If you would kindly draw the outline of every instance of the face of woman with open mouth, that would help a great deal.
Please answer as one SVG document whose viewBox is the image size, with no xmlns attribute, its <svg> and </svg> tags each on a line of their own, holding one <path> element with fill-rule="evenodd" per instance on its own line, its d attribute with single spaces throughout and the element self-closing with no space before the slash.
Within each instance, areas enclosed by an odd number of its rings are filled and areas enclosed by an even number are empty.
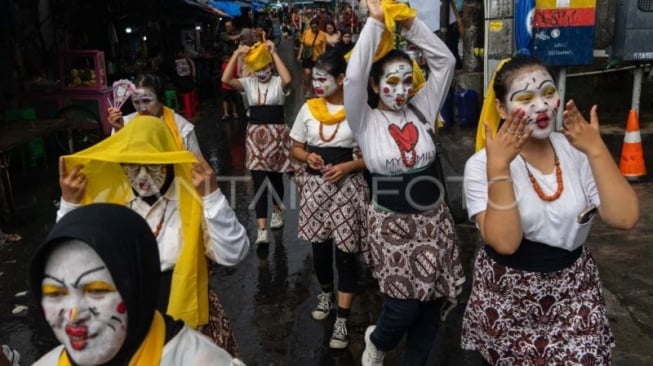
<svg viewBox="0 0 653 366">
<path fill-rule="evenodd" d="M 314 66 L 312 73 L 312 85 L 316 96 L 321 97 L 329 97 L 337 90 L 338 86 L 335 77 L 327 72 L 328 71 L 315 67 Z"/>
<path fill-rule="evenodd" d="M 527 119 L 527 130 L 533 130 L 532 138 L 540 139 L 544 139 L 548 138 L 555 128 L 556 118 L 560 104 L 560 98 L 552 76 L 545 70 L 540 67 L 522 69 L 512 82 L 508 92 L 507 109 L 507 113 L 512 113 L 513 110 L 523 110 Z"/>
<path fill-rule="evenodd" d="M 93 249 L 81 241 L 73 240 L 62 244 L 52 251 L 46 262 L 42 284 L 42 310 L 56 337 L 64 346 L 71 359 L 78 365 L 96 365 L 108 362 L 119 352 L 127 336 L 127 310 L 122 297 L 118 291 L 110 273 L 104 262 Z"/>
<path fill-rule="evenodd" d="M 155 194 L 160 193 L 160 189 L 163 185 L 166 175 L 166 169 L 164 165 L 156 165 L 122 164 L 123 168 L 133 188 L 140 197 L 147 197 Z"/>
<path fill-rule="evenodd" d="M 379 84 L 379 93 L 380 99 L 387 108 L 394 111 L 402 110 L 406 105 L 407 100 L 413 88 L 412 65 L 404 61 L 395 61 L 387 64 L 384 68 L 384 73 L 381 78 Z"/>
</svg>

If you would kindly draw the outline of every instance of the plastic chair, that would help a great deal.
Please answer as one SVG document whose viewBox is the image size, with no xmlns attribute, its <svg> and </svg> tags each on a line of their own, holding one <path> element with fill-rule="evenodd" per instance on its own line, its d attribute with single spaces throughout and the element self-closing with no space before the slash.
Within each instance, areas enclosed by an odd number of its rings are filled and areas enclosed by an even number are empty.
<svg viewBox="0 0 653 366">
<path fill-rule="evenodd" d="M 177 95 L 175 90 L 165 90 L 164 97 L 165 95 L 165 103 L 168 107 L 173 109 L 176 112 L 180 111 L 179 110 L 179 102 L 177 98 Z"/>
<path fill-rule="evenodd" d="M 46 150 L 43 138 L 40 137 L 27 143 L 27 151 L 29 155 L 30 168 L 36 166 L 37 159 L 42 159 L 46 162 Z M 37 119 L 36 113 L 34 108 L 17 108 L 4 111 L 4 119 L 6 122 L 27 121 L 33 121 Z M 23 150 L 23 164 L 25 167 L 25 153 Z"/>
</svg>

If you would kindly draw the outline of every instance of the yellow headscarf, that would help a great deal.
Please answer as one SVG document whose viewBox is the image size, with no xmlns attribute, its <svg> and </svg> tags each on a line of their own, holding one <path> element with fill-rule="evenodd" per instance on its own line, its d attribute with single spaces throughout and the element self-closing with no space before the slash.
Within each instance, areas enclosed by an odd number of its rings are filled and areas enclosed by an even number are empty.
<svg viewBox="0 0 653 366">
<path fill-rule="evenodd" d="M 500 119 L 495 102 L 496 96 L 494 92 L 494 85 L 495 77 L 497 73 L 509 59 L 503 59 L 497 67 L 488 85 L 487 90 L 478 122 L 475 147 L 477 152 L 485 147 L 486 137 L 485 127 L 484 123 L 487 123 L 490 127 L 494 135 L 498 129 Z"/>
<path fill-rule="evenodd" d="M 272 62 L 273 60 L 272 56 L 269 52 L 265 43 L 258 42 L 252 45 L 250 50 L 244 58 L 244 62 L 247 66 L 250 71 L 255 72 L 262 69 Z"/>
<path fill-rule="evenodd" d="M 100 202 L 124 204 L 133 197 L 132 188 L 120 163 L 149 164 L 174 164 L 175 182 L 182 227 L 183 246 L 173 272 L 169 303 L 167 313 L 174 318 L 183 320 L 189 326 L 195 328 L 208 322 L 208 271 L 203 242 L 201 223 L 203 214 L 201 198 L 193 187 L 191 177 L 192 165 L 198 161 L 193 154 L 185 150 L 180 150 L 168 128 L 160 119 L 150 116 L 137 116 L 121 130 L 112 136 L 85 150 L 63 157 L 66 165 L 69 169 L 78 164 L 82 164 L 84 173 L 89 180 L 81 204 Z"/>
<path fill-rule="evenodd" d="M 401 21 L 415 18 L 417 14 L 417 10 L 409 7 L 406 3 L 395 2 L 392 0 L 383 0 L 381 4 L 384 12 L 384 16 L 385 28 L 373 59 L 374 63 L 386 55 L 395 48 L 395 43 L 394 34 L 396 27 L 396 21 Z M 426 81 L 420 66 L 415 60 L 412 60 L 413 78 L 413 89 L 411 96 L 413 95 L 423 87 Z M 351 55 L 351 51 L 344 56 L 347 60 Z"/>
<path fill-rule="evenodd" d="M 336 112 L 335 114 L 331 114 L 328 110 L 325 98 L 314 98 L 306 101 L 306 103 L 313 117 L 322 123 L 329 125 L 335 124 L 341 122 L 346 118 L 345 111 L 344 107 Z"/>
<path fill-rule="evenodd" d="M 158 366 L 161 360 L 166 334 L 165 323 L 161 314 L 157 311 L 155 311 L 151 326 L 145 338 L 135 353 L 131 358 L 127 366 Z M 73 366 L 64 347 L 56 366 Z"/>
</svg>

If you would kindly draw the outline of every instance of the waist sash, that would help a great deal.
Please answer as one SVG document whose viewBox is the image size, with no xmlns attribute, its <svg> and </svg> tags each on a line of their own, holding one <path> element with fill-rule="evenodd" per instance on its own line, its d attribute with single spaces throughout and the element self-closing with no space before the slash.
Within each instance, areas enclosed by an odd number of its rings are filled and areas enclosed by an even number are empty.
<svg viewBox="0 0 653 366">
<path fill-rule="evenodd" d="M 250 106 L 250 116 L 249 123 L 254 124 L 284 124 L 284 111 L 282 105 L 263 105 L 259 106 Z"/>
<path fill-rule="evenodd" d="M 443 184 L 437 181 L 435 173 L 435 165 L 431 164 L 423 169 L 416 172 L 412 172 L 403 174 L 390 176 L 373 173 L 370 174 L 368 184 L 371 190 L 372 199 L 376 204 L 394 212 L 407 214 L 418 213 L 428 211 L 434 208 L 439 204 Z"/>
<path fill-rule="evenodd" d="M 517 251 L 511 255 L 501 255 L 488 245 L 483 246 L 487 255 L 501 265 L 523 271 L 545 273 L 558 271 L 570 266 L 579 258 L 582 253 L 582 246 L 570 252 L 570 251 L 541 243 L 528 240 L 524 238 L 521 243 Z"/>
<path fill-rule="evenodd" d="M 309 145 L 306 150 L 312 153 L 313 152 L 320 155 L 326 164 L 330 164 L 334 165 L 345 162 L 353 160 L 353 148 L 333 147 L 321 147 Z M 315 170 L 307 166 L 306 171 L 308 174 L 315 175 L 320 175 L 323 173 L 319 170 Z"/>
</svg>

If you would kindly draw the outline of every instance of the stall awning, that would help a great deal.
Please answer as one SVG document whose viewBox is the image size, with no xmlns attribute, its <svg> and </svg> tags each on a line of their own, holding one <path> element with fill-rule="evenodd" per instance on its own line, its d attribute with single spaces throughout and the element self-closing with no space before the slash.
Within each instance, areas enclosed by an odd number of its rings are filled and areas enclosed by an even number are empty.
<svg viewBox="0 0 653 366">
<path fill-rule="evenodd" d="M 209 6 L 218 10 L 226 14 L 229 18 L 234 18 L 242 15 L 241 11 L 241 7 L 238 3 L 231 1 L 212 1 L 207 2 Z"/>
<path fill-rule="evenodd" d="M 228 14 L 221 10 L 211 6 L 209 6 L 207 2 L 199 0 L 184 0 L 184 2 L 188 4 L 199 8 L 207 12 L 220 17 L 230 17 Z"/>
</svg>

